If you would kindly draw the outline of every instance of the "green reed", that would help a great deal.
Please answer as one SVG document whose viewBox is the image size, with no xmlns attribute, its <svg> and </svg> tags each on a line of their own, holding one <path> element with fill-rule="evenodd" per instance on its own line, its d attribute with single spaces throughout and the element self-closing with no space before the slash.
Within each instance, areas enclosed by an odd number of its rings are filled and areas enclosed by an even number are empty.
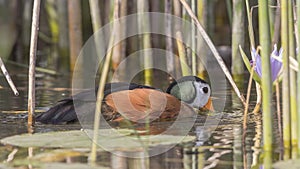
<svg viewBox="0 0 300 169">
<path fill-rule="evenodd" d="M 298 23 L 297 21 L 297 26 L 298 32 L 297 30 L 298 39 L 300 36 L 300 21 L 299 23 L 300 17 L 300 7 L 299 9 L 300 4 L 300 0 L 297 0 L 296 2 L 298 7 L 296 13 L 297 13 L 297 17 Z M 300 73 L 298 73 L 297 76 L 297 105 L 300 105 Z M 300 156 L 300 130 L 298 129 L 298 139 L 297 137 L 298 141 L 298 156 Z M 298 124 L 298 128 L 300 127 L 300 108 L 298 108 L 297 113 Z M 298 66 L 298 70 L 300 70 L 300 52 L 297 53 Z M 300 43 L 298 43 L 297 46 L 298 49 L 300 49 Z"/>
<path fill-rule="evenodd" d="M 292 148 L 297 147 L 297 134 L 298 130 L 297 125 L 297 110 L 296 93 L 295 91 L 297 90 L 296 85 L 296 75 L 295 71 L 291 70 L 290 71 L 290 101 L 291 129 L 291 144 Z M 288 6 L 288 23 L 289 35 L 289 49 L 288 47 L 289 53 L 289 57 L 295 58 L 296 54 L 295 44 L 294 27 L 294 21 L 293 12 L 294 14 L 293 7 L 293 2 L 291 1 L 289 1 Z"/>
<path fill-rule="evenodd" d="M 272 96 L 272 82 L 271 78 L 270 61 L 270 45 L 271 47 L 270 38 L 269 12 L 268 1 L 263 0 L 259 0 L 258 2 L 259 6 L 259 40 L 262 48 L 261 52 L 262 66 L 262 81 L 261 85 L 263 94 L 263 100 L 262 104 L 263 112 L 263 124 L 264 146 L 264 150 L 267 151 L 272 151 L 272 147 L 273 141 L 272 123 L 273 119 L 271 106 Z"/>
<path fill-rule="evenodd" d="M 286 149 L 290 149 L 290 140 L 291 136 L 290 131 L 291 133 L 290 118 L 290 91 L 289 70 L 289 39 L 288 35 L 289 36 L 287 32 L 289 31 L 288 26 L 288 0 L 282 0 L 281 3 L 281 40 L 283 51 L 283 75 L 282 86 L 282 90 L 283 112 L 282 110 L 283 116 L 283 140 L 284 148 Z"/>
<path fill-rule="evenodd" d="M 240 45 L 243 49 L 244 48 L 245 36 L 245 23 L 244 25 L 245 19 L 245 5 L 243 0 L 233 0 L 233 9 L 232 28 L 232 45 L 231 43 L 232 51 L 232 62 L 231 71 L 234 77 L 238 79 L 238 77 L 243 79 L 244 76 L 239 76 L 244 74 L 244 66 L 243 61 L 241 55 L 239 51 L 239 47 Z"/>
<path fill-rule="evenodd" d="M 71 72 L 73 72 L 75 64 L 77 57 L 79 54 L 80 53 L 83 42 L 82 37 L 82 24 L 81 5 L 81 1 L 79 0 L 71 0 L 73 1 L 68 1 L 68 5 L 69 27 L 69 32 L 70 52 L 70 68 Z"/>
<path fill-rule="evenodd" d="M 152 85 L 152 75 L 153 73 L 151 68 L 153 67 L 153 63 L 152 54 L 151 50 L 145 50 L 146 49 L 150 49 L 151 47 L 151 34 L 149 33 L 144 33 L 140 38 L 142 42 L 140 48 L 144 50 L 143 52 L 143 58 L 145 70 L 144 69 L 144 74 L 145 84 L 148 85 Z M 137 2 L 137 9 L 139 14 L 138 19 L 138 26 L 139 32 L 150 32 L 150 15 L 144 12 L 149 12 L 149 1 L 144 0 L 140 0 L 138 1 Z"/>
</svg>

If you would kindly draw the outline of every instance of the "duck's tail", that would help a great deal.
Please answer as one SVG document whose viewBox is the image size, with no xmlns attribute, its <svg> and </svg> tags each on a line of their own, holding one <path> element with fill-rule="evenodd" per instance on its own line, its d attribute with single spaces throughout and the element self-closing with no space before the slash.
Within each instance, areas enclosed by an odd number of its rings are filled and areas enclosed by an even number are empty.
<svg viewBox="0 0 300 169">
<path fill-rule="evenodd" d="M 74 106 L 72 98 L 68 98 L 58 102 L 55 106 L 52 107 L 47 111 L 43 113 L 38 114 L 36 117 L 36 121 L 39 122 L 47 124 L 62 124 L 78 121 Z"/>
</svg>

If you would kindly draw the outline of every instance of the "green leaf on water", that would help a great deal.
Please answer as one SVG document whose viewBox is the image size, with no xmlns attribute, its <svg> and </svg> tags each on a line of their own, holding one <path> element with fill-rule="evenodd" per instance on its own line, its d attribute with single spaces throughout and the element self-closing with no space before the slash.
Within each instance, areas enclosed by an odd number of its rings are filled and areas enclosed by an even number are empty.
<svg viewBox="0 0 300 169">
<path fill-rule="evenodd" d="M 59 162 L 63 161 L 67 158 L 72 157 L 78 157 L 83 156 L 86 154 L 78 151 L 77 151 L 65 149 L 56 149 L 48 152 L 44 152 L 36 155 L 32 157 L 32 159 L 41 162 Z"/>
<path fill-rule="evenodd" d="M 0 164 L 0 169 L 14 169 L 14 168 L 9 166 L 6 164 Z"/>
<path fill-rule="evenodd" d="M 273 164 L 273 168 L 276 169 L 287 169 L 285 168 L 292 169 L 299 169 L 300 167 L 300 159 L 294 159 L 292 160 L 280 161 Z"/>
<path fill-rule="evenodd" d="M 80 130 L 73 130 L 71 131 L 53 132 L 45 133 L 27 134 L 17 135 L 5 138 L 0 141 L 3 144 L 5 144 L 22 147 L 35 147 L 58 148 L 63 148 L 80 149 L 84 151 L 89 151 L 92 143 L 91 139 L 87 136 L 90 135 L 91 137 L 92 131 L 87 129 L 85 132 Z M 195 136 L 187 136 L 183 138 L 182 136 L 166 135 L 149 135 L 151 136 L 142 135 L 138 137 L 135 135 L 133 130 L 125 129 L 100 129 L 99 141 L 100 145 L 105 145 L 106 149 L 113 150 L 118 150 L 131 151 L 140 150 L 142 147 L 142 145 L 146 145 L 150 147 L 165 145 L 176 144 L 180 142 L 189 142 L 195 140 Z M 117 131 L 121 135 L 114 135 Z M 101 152 L 101 146 L 97 149 Z"/>
<path fill-rule="evenodd" d="M 78 163 L 45 163 L 41 165 L 41 169 L 55 169 L 59 168 L 68 169 L 108 169 L 108 167 L 96 166 L 92 166 L 88 164 Z"/>
<path fill-rule="evenodd" d="M 68 169 L 108 169 L 108 167 L 98 166 L 92 166 L 88 164 L 82 163 L 57 163 L 59 162 L 53 163 L 42 163 L 34 160 L 30 160 L 26 159 L 27 160 L 15 160 L 14 162 L 5 164 L 0 164 L 0 169 L 12 169 L 16 167 L 21 168 L 22 168 L 23 165 L 25 169 L 26 168 L 30 165 L 34 168 L 45 169 L 55 169 L 59 168 Z"/>
</svg>

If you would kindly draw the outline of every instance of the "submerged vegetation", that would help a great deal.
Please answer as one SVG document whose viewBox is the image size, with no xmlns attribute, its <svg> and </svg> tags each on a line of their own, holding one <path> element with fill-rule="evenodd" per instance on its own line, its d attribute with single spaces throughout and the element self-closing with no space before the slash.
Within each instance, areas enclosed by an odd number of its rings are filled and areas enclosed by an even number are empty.
<svg viewBox="0 0 300 169">
<path fill-rule="evenodd" d="M 159 86 L 166 85 L 182 76 L 196 75 L 205 79 L 213 86 L 216 79 L 222 74 L 230 85 L 238 99 L 237 103 L 244 110 L 243 121 L 243 133 L 238 133 L 243 139 L 242 149 L 246 152 L 247 127 L 253 121 L 258 124 L 262 123 L 263 142 L 257 146 L 262 147 L 260 154 L 264 161 L 261 165 L 265 168 L 272 168 L 272 163 L 278 159 L 272 155 L 276 148 L 281 152 L 278 160 L 300 159 L 300 54 L 299 50 L 300 26 L 300 0 L 268 0 L 247 1 L 239 0 L 135 0 L 68 0 L 21 0 L 2 0 L 0 4 L 0 67 L 14 93 L 18 96 L 18 92 L 4 65 L 28 68 L 28 108 L 21 107 L 28 110 L 28 133 L 34 133 L 34 127 L 36 72 L 42 72 L 52 77 L 63 75 L 70 79 L 74 77 L 74 73 L 83 72 L 87 69 L 94 69 L 90 63 L 98 63 L 94 79 L 99 79 L 95 114 L 93 142 L 88 141 L 84 148 L 92 146 L 88 151 L 89 161 L 95 165 L 98 156 L 97 140 L 101 140 L 97 129 L 101 126 L 100 121 L 101 109 L 105 82 L 133 81 L 134 77 L 141 83 L 152 86 Z M 39 134 L 32 134 L 37 137 L 15 136 L 1 140 L 3 144 L 28 147 L 34 146 L 31 139 L 38 138 Z M 162 146 L 163 141 L 173 139 L 172 135 L 164 135 L 164 140 L 156 140 L 158 144 L 147 141 L 147 134 L 134 131 L 134 135 L 144 143 L 141 147 L 147 150 L 157 146 Z M 96 56 L 95 60 L 88 58 L 81 59 L 87 51 Z M 244 155 L 243 168 L 250 168 L 248 159 Z M 135 13 L 137 17 L 132 23 L 127 22 L 126 17 L 134 16 Z M 219 96 L 216 91 L 212 91 L 215 97 L 214 104 L 218 105 Z M 190 151 L 199 153 L 202 146 L 194 146 Z M 125 150 L 119 147 L 112 150 L 118 152 L 122 150 L 127 151 L 135 146 L 131 145 Z M 145 158 L 143 167 L 149 168 L 149 162 Z M 37 147 L 48 147 L 42 140 Z M 90 48 L 85 46 L 91 38 L 93 42 Z M 82 73 L 83 83 L 89 75 Z M 217 109 L 217 113 L 223 113 L 224 107 Z M 18 143 L 25 141 L 29 141 L 25 146 Z M 194 137 L 190 136 L 186 140 L 193 141 Z M 138 150 L 145 156 L 148 152 Z M 151 12 L 155 12 L 166 15 L 155 15 Z M 220 69 L 222 73 L 215 73 L 216 69 Z M 249 88 L 245 90 L 245 80 Z M 149 121 L 144 125 L 149 129 Z M 255 161 L 251 167 L 257 167 Z M 122 137 L 120 142 L 113 142 L 117 145 L 122 141 Z M 280 137 L 275 137 L 277 131 Z M 61 148 L 71 148 L 66 145 Z M 83 148 L 77 145 L 73 148 Z M 28 154 L 32 154 L 29 147 Z M 155 19 L 155 16 L 164 17 Z M 281 144 L 274 147 L 277 142 Z M 160 35 L 160 30 L 165 30 Z M 109 28 L 107 32 L 103 28 Z M 256 101 L 252 96 L 256 95 Z"/>
</svg>

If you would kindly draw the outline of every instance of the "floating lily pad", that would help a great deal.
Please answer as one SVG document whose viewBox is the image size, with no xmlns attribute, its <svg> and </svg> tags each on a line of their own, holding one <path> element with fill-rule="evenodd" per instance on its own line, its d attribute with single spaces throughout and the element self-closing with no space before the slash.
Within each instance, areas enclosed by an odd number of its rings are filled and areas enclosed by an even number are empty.
<svg viewBox="0 0 300 169">
<path fill-rule="evenodd" d="M 12 166 L 26 166 L 30 164 L 32 167 L 42 169 L 55 169 L 59 168 L 68 169 L 108 169 L 108 167 L 98 166 L 92 166 L 88 164 L 80 163 L 42 163 L 34 161 L 25 160 L 21 160 L 13 163 L 7 164 L 0 164 L 0 169 L 11 169 L 15 168 Z"/>
<path fill-rule="evenodd" d="M 8 166 L 4 164 L 0 164 L 0 169 L 13 169 L 13 167 Z"/>
<path fill-rule="evenodd" d="M 136 136 L 134 130 L 122 129 L 107 129 L 103 130 L 99 130 L 99 139 L 98 144 L 105 145 L 105 150 L 116 150 L 133 151 L 140 150 L 143 146 L 152 147 L 163 145 L 177 144 L 180 139 L 181 144 L 183 142 L 189 142 L 195 140 L 195 136 L 187 136 L 183 138 L 182 136 L 166 135 Z M 84 131 L 78 130 L 71 131 L 56 132 L 42 133 L 38 133 L 31 135 L 29 134 L 17 135 L 5 138 L 1 140 L 1 144 L 7 144 L 15 146 L 24 147 L 35 147 L 58 148 L 63 148 L 80 149 L 84 150 L 89 151 L 92 143 L 91 139 L 87 135 Z M 111 134 L 117 132 L 121 134 L 119 135 Z M 91 131 L 86 131 L 90 135 Z M 100 146 L 99 151 L 103 149 Z"/>
<path fill-rule="evenodd" d="M 300 159 L 296 159 L 294 160 L 280 161 L 273 164 L 273 168 L 278 169 L 287 169 L 285 168 L 294 169 L 299 169 L 300 167 Z"/>
<path fill-rule="evenodd" d="M 84 154 L 80 152 L 71 150 L 61 149 L 55 149 L 55 150 L 48 152 L 41 153 L 36 155 L 31 158 L 34 160 L 36 160 L 42 162 L 61 162 L 65 160 L 66 158 L 71 157 L 76 157 L 83 156 Z"/>
<path fill-rule="evenodd" d="M 108 169 L 108 167 L 96 166 L 92 166 L 87 164 L 79 163 L 46 163 L 41 166 L 41 169 L 45 168 L 46 169 L 55 169 L 59 168 L 68 169 Z"/>
</svg>

